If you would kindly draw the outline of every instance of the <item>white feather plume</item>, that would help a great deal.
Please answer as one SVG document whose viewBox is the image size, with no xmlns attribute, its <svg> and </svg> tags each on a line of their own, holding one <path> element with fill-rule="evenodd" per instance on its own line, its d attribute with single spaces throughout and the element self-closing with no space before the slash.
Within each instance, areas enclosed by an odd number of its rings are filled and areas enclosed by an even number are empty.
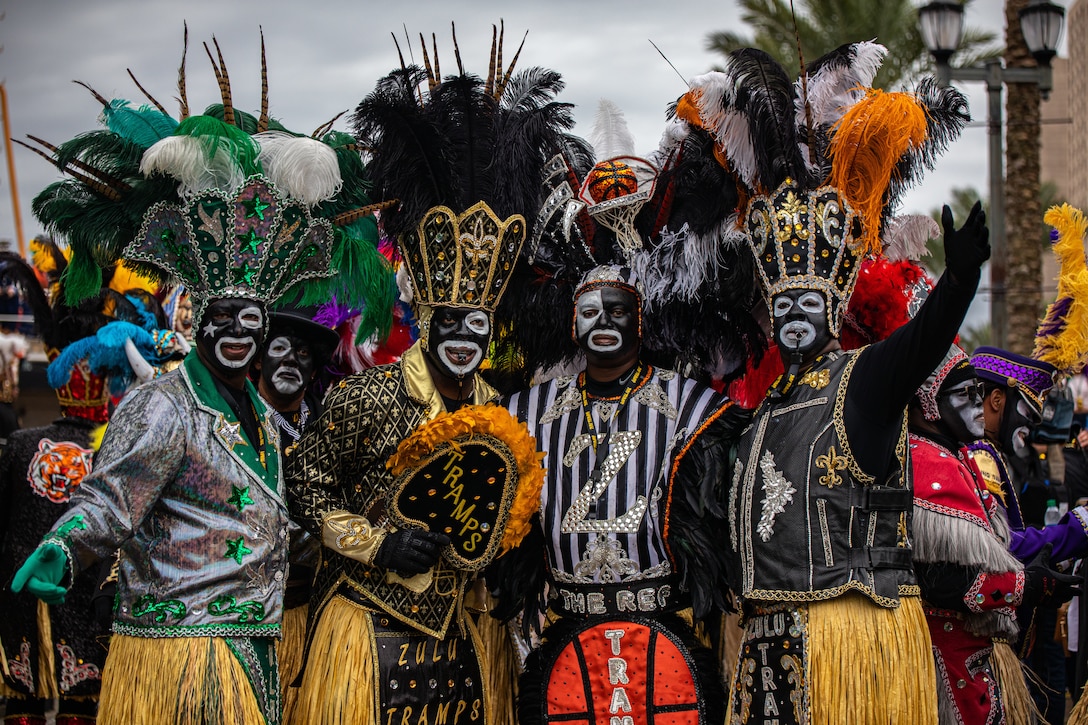
<svg viewBox="0 0 1088 725">
<path fill-rule="evenodd" d="M 260 148 L 258 159 L 265 174 L 275 185 L 295 199 L 308 206 L 313 206 L 335 196 L 342 188 L 342 179 L 335 151 L 325 143 L 309 137 L 298 137 L 279 131 L 268 131 L 253 135 Z"/>
<path fill-rule="evenodd" d="M 886 225 L 884 236 L 884 253 L 888 260 L 894 262 L 905 260 L 917 261 L 928 255 L 926 244 L 928 240 L 941 237 L 941 229 L 935 219 L 925 215 L 902 215 L 890 219 Z"/>
<path fill-rule="evenodd" d="M 210 159 L 206 155 L 202 139 L 182 135 L 166 137 L 154 144 L 145 151 L 141 159 L 140 170 L 147 177 L 157 173 L 169 176 L 180 182 L 179 193 L 186 197 L 214 189 L 234 190 L 244 182 L 242 170 L 231 155 L 221 148 L 217 150 Z"/>
<path fill-rule="evenodd" d="M 686 121 L 674 117 L 667 122 L 657 149 L 648 156 L 648 160 L 657 168 L 663 168 L 676 150 L 680 147 L 691 131 L 690 125 Z"/>
<path fill-rule="evenodd" d="M 635 143 L 623 112 L 618 105 L 608 99 L 600 99 L 590 139 L 593 145 L 596 158 L 600 161 L 622 156 L 633 156 L 635 151 Z"/>
<path fill-rule="evenodd" d="M 406 304 L 412 304 L 414 297 L 414 289 L 406 267 L 403 263 L 397 270 L 395 275 L 395 279 L 399 294 L 399 299 Z"/>
<path fill-rule="evenodd" d="M 886 47 L 870 40 L 852 44 L 849 55 L 851 60 L 847 65 L 825 66 L 807 78 L 807 97 L 814 127 L 831 127 L 864 95 L 865 89 L 869 87 L 880 68 L 887 53 Z M 796 93 L 795 108 L 797 128 L 806 128 L 806 116 L 801 79 L 795 82 Z"/>
<path fill-rule="evenodd" d="M 728 149 L 728 158 L 733 168 L 749 188 L 758 187 L 756 150 L 747 117 L 733 110 L 734 106 L 733 90 L 726 75 L 720 72 L 711 72 L 692 79 L 691 86 L 696 95 L 701 119 L 705 128 L 713 135 L 719 146 Z"/>
</svg>

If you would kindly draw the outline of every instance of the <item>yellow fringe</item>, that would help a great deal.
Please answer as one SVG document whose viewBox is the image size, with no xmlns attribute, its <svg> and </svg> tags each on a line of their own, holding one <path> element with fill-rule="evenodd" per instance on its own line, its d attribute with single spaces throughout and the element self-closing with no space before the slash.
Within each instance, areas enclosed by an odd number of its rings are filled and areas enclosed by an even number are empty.
<svg viewBox="0 0 1088 725">
<path fill-rule="evenodd" d="M 925 616 L 918 597 L 904 597 L 896 610 L 879 607 L 860 595 L 848 594 L 839 598 L 808 604 L 808 640 L 812 725 L 879 725 L 900 724 L 921 725 L 937 723 L 938 715 L 935 666 Z"/>
<path fill-rule="evenodd" d="M 518 666 L 517 656 L 511 641 L 511 637 L 505 625 L 484 612 L 474 622 L 471 616 L 466 617 L 466 623 L 474 640 L 477 644 L 486 700 L 487 725 L 508 725 L 516 722 L 516 709 Z"/>
<path fill-rule="evenodd" d="M 869 88 L 865 97 L 849 109 L 834 127 L 830 148 L 832 168 L 828 183 L 837 189 L 850 206 L 862 217 L 862 239 L 855 239 L 851 245 L 860 256 L 881 252 L 880 233 L 885 194 L 898 161 L 908 149 L 920 147 L 926 139 L 927 123 L 925 110 L 912 95 L 904 93 L 887 93 Z"/>
<path fill-rule="evenodd" d="M 97 721 L 99 725 L 240 725 L 263 725 L 264 720 L 244 669 L 221 638 L 139 638 L 114 634 L 103 673 L 100 704 Z"/>
<path fill-rule="evenodd" d="M 1040 325 L 1040 332 L 1049 327 L 1049 334 L 1037 335 L 1032 357 L 1050 363 L 1065 375 L 1075 375 L 1083 369 L 1088 358 L 1088 269 L 1085 264 L 1084 245 L 1088 224 L 1084 214 L 1068 204 L 1050 207 L 1043 219 L 1058 232 L 1058 239 L 1052 247 L 1059 265 L 1056 301 L 1070 301 L 1064 312 L 1051 303 Z"/>
<path fill-rule="evenodd" d="M 38 643 L 39 648 L 37 697 L 49 700 L 58 697 L 58 685 L 56 677 L 55 658 L 53 643 L 49 605 L 38 599 L 37 607 Z"/>
<path fill-rule="evenodd" d="M 153 294 L 158 290 L 158 283 L 150 278 L 139 273 L 126 263 L 122 263 L 117 265 L 109 286 L 115 291 L 123 293 L 133 289 L 140 289 Z"/>
<path fill-rule="evenodd" d="M 1088 725 L 1088 695 L 1088 689 L 1086 689 L 1073 707 L 1066 721 L 1066 725 Z"/>
<path fill-rule="evenodd" d="M 729 676 L 733 669 L 733 665 L 738 661 L 744 637 L 744 630 L 738 613 L 727 613 L 722 616 L 722 634 L 719 654 L 722 665 L 722 672 Z"/>
<path fill-rule="evenodd" d="M 1038 709 L 1030 693 L 1021 663 L 1015 652 L 1007 642 L 994 641 L 991 662 L 1001 692 L 1007 725 L 1033 725 L 1044 721 L 1043 715 Z"/>
<path fill-rule="evenodd" d="M 333 596 L 320 614 L 311 641 L 308 659 L 301 684 L 292 706 L 285 714 L 286 725 L 338 725 L 349 722 L 355 725 L 380 725 L 375 720 L 378 704 L 374 634 L 370 613 L 339 596 Z"/>
<path fill-rule="evenodd" d="M 277 646 L 277 650 L 282 698 L 285 713 L 290 710 L 300 688 L 289 686 L 294 682 L 302 667 L 309 607 L 307 603 L 303 605 L 285 610 L 282 625 L 282 639 Z"/>
</svg>

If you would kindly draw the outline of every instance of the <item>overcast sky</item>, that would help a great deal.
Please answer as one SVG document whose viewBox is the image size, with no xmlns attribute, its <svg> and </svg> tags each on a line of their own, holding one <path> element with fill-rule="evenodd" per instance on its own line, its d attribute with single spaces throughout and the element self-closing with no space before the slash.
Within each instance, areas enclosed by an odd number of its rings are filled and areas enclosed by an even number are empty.
<svg viewBox="0 0 1088 725">
<path fill-rule="evenodd" d="M 176 4 L 153 0 L 0 0 L 0 78 L 7 86 L 12 136 L 23 139 L 28 132 L 57 144 L 95 127 L 99 104 L 72 80 L 83 80 L 105 96 L 144 100 L 125 72 L 130 67 L 147 90 L 176 114 L 177 71 L 181 55 L 183 19 L 189 24 L 188 98 L 194 113 L 220 99 L 202 42 L 217 36 L 226 58 L 237 108 L 257 112 L 260 100 L 258 25 L 264 29 L 268 57 L 271 113 L 293 130 L 309 132 L 342 111 L 351 109 L 398 60 L 390 33 L 437 33 L 445 71 L 453 70 L 449 26 L 456 20 L 462 58 L 468 69 L 486 75 L 491 23 L 505 20 L 507 59 L 528 30 L 519 68 L 540 64 L 560 71 L 568 84 L 560 99 L 576 104 L 577 133 L 589 135 L 597 102 L 606 97 L 624 110 L 640 154 L 655 148 L 664 122 L 664 108 L 684 91 L 684 83 L 647 41 L 651 38 L 686 78 L 705 72 L 721 58 L 704 49 L 707 33 L 721 29 L 743 30 L 736 5 L 729 0 L 626 0 L 568 0 L 497 2 L 490 0 L 267 0 L 260 2 L 193 0 Z M 987 189 L 986 131 L 980 123 L 967 129 L 922 187 L 910 193 L 901 212 L 926 212 L 942 203 L 954 185 Z M 28 238 L 42 230 L 30 210 L 30 200 L 58 175 L 55 169 L 25 149 L 16 146 L 14 153 L 24 234 Z M 967 22 L 1003 35 L 1003 0 L 975 0 L 967 12 Z M 15 237 L 9 178 L 0 176 L 0 239 Z M 965 85 L 976 121 L 985 121 L 985 94 L 981 84 Z"/>
</svg>

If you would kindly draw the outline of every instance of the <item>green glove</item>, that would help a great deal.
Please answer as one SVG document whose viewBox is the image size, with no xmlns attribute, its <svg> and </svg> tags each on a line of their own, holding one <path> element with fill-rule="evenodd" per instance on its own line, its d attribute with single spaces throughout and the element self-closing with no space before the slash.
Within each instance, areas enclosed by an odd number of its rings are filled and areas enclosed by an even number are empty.
<svg viewBox="0 0 1088 725">
<path fill-rule="evenodd" d="M 68 567 L 67 557 L 62 549 L 54 544 L 41 544 L 27 559 L 15 574 L 12 583 L 12 590 L 18 594 L 25 587 L 29 593 L 49 604 L 60 604 L 64 602 L 67 589 L 60 585 L 64 578 Z"/>
</svg>

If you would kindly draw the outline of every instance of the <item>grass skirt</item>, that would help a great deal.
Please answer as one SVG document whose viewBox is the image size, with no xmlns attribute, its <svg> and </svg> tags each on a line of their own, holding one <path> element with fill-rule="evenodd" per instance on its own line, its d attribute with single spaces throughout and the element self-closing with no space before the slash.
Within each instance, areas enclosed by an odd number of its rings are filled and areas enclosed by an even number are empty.
<svg viewBox="0 0 1088 725">
<path fill-rule="evenodd" d="M 809 712 L 798 720 L 813 725 L 935 725 L 938 720 L 936 672 L 928 626 L 918 597 L 903 597 L 898 608 L 886 609 L 859 594 L 849 593 L 831 600 L 783 605 L 774 609 L 799 611 L 804 622 L 803 647 L 804 693 L 798 693 Z M 742 716 L 744 703 L 737 686 L 738 666 L 734 668 L 730 718 Z M 746 640 L 751 636 L 746 628 Z"/>
<path fill-rule="evenodd" d="M 97 723 L 103 725 L 264 725 L 265 720 L 243 667 L 223 639 L 190 637 L 170 638 L 140 638 L 115 634 L 111 639 L 110 650 L 103 673 L 101 696 Z"/>
</svg>

